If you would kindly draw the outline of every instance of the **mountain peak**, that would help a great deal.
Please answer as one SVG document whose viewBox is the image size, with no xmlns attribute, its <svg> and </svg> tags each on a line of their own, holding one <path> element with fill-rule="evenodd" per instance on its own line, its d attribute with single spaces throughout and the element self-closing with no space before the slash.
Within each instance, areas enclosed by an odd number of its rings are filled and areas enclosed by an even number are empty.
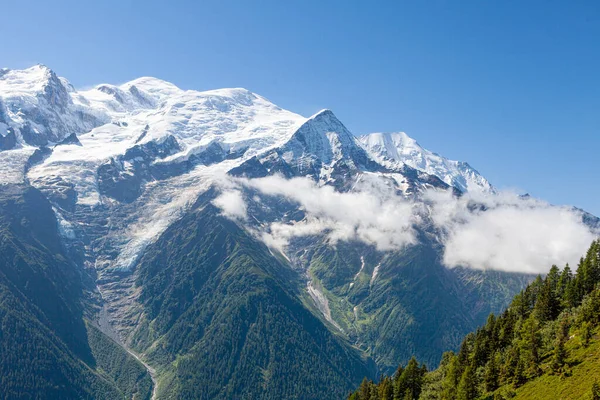
<svg viewBox="0 0 600 400">
<path fill-rule="evenodd" d="M 53 70 L 44 64 L 40 63 L 38 63 L 33 66 L 29 68 L 35 68 L 46 71 L 50 73 L 54 73 Z"/>
<path fill-rule="evenodd" d="M 119 89 L 128 92 L 136 93 L 140 90 L 151 96 L 156 101 L 163 101 L 170 97 L 178 95 L 184 92 L 184 91 L 172 83 L 155 77 L 145 76 L 146 77 L 141 77 L 125 83 L 119 86 Z"/>
<path fill-rule="evenodd" d="M 332 110 L 328 109 L 323 109 L 314 114 L 310 117 L 308 118 L 311 119 L 321 118 L 323 117 L 332 118 L 332 117 L 337 119 L 334 114 Z"/>
<path fill-rule="evenodd" d="M 335 152 L 343 152 L 346 148 L 355 144 L 355 138 L 335 115 L 330 109 L 324 109 L 309 117 L 299 128 L 294 134 L 292 139 L 297 141 L 302 144 L 303 150 L 316 156 L 326 163 L 331 162 Z"/>
<path fill-rule="evenodd" d="M 370 153 L 373 158 L 383 165 L 391 167 L 403 164 L 437 177 L 446 183 L 464 192 L 471 191 L 494 192 L 492 185 L 474 169 L 464 162 L 450 160 L 424 148 L 414 139 L 403 132 L 394 132 L 390 133 L 374 133 L 362 136 L 358 139 L 363 147 Z"/>
<path fill-rule="evenodd" d="M 63 86 L 57 75 L 49 68 L 41 63 L 25 69 L 19 70 L 13 70 L 6 68 L 2 69 L 0 73 L 0 90 L 4 96 L 18 95 L 30 95 L 44 91 L 45 87 L 49 85 L 56 86 Z"/>
</svg>

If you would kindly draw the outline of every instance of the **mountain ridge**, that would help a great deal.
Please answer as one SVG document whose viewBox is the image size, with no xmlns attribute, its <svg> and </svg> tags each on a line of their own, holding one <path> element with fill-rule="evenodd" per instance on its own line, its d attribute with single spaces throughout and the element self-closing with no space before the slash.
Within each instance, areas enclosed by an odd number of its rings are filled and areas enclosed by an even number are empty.
<svg viewBox="0 0 600 400">
<path fill-rule="evenodd" d="M 252 105 L 254 101 L 262 102 L 273 110 L 283 110 L 261 96 L 242 88 L 219 89 L 200 92 L 193 90 L 184 90 L 162 79 L 151 77 L 141 77 L 119 85 L 101 84 L 89 90 L 78 91 L 71 86 L 65 78 L 59 78 L 49 67 L 38 65 L 25 70 L 13 70 L 5 69 L 0 79 L 0 94 L 4 104 L 9 103 L 14 107 L 22 106 L 19 102 L 21 95 L 33 92 L 45 93 L 48 88 L 54 88 L 46 94 L 49 99 L 59 98 L 64 109 L 67 105 L 76 106 L 77 111 L 89 116 L 89 122 L 63 122 L 63 125 L 71 126 L 71 130 L 59 129 L 65 133 L 56 132 L 56 124 L 46 124 L 46 137 L 35 129 L 32 133 L 27 125 L 20 126 L 15 120 L 8 121 L 0 120 L 4 130 L 0 134 L 4 139 L 6 130 L 11 129 L 17 132 L 15 145 L 32 145 L 37 146 L 60 142 L 72 134 L 80 135 L 112 120 L 115 124 L 129 113 L 166 107 L 164 113 L 169 114 L 178 103 L 168 105 L 168 99 L 172 97 L 188 98 L 198 96 L 205 99 L 205 107 L 221 110 L 228 110 L 236 104 L 244 106 Z M 359 140 L 372 158 L 379 161 L 378 156 L 364 140 L 365 137 L 355 137 L 344 127 L 340 133 L 345 139 L 340 143 L 346 147 L 349 141 Z M 333 116 L 332 110 L 324 109 L 307 118 L 292 114 L 288 114 L 296 124 Z M 402 161 L 413 168 L 436 176 L 445 181 L 449 180 L 438 171 L 437 175 L 427 168 L 419 168 L 416 163 Z M 20 74 L 32 76 L 28 85 L 27 79 L 9 78 Z M 288 141 L 293 133 L 293 122 L 287 122 L 290 129 L 286 135 Z M 195 144 L 189 141 L 182 148 L 189 152 Z M 152 136 L 153 130 L 149 129 L 141 140 L 148 140 Z M 457 184 L 458 188 L 464 192 L 466 185 Z M 418 146 L 426 155 L 434 154 Z M 201 147 L 206 140 L 195 143 Z M 233 146 L 240 146 L 239 139 L 231 138 L 239 144 Z M 37 103 L 38 108 L 44 109 L 43 104 Z M 259 152 L 267 151 L 269 146 L 264 147 Z M 49 104 L 54 105 L 57 101 L 49 100 Z M 2 107 L 0 103 L 0 117 L 2 117 Z M 110 157 L 112 153 L 107 153 L 105 157 Z M 280 144 L 284 138 L 277 139 Z M 453 180 L 447 184 L 456 184 Z M 91 113 L 90 109 L 98 110 Z M 12 147 L 5 144 L 4 148 Z"/>
<path fill-rule="evenodd" d="M 301 395 L 301 389 L 280 378 L 293 368 L 312 398 L 329 398 L 355 386 L 361 376 L 387 372 L 414 353 L 431 364 L 444 349 L 456 347 L 459 339 L 491 312 L 498 312 L 533 276 L 458 267 L 449 269 L 444 260 L 445 240 L 453 231 L 437 221 L 436 203 L 465 207 L 454 217 L 461 223 L 469 216 L 494 208 L 500 197 L 482 203 L 447 177 L 462 177 L 455 169 L 434 175 L 401 161 L 382 162 L 327 109 L 307 118 L 280 108 L 263 97 L 239 88 L 201 92 L 181 89 L 160 79 L 146 77 L 116 86 L 105 84 L 79 92 L 57 77 L 69 99 L 64 112 L 45 96 L 42 85 L 24 95 L 0 91 L 4 144 L 14 147 L 0 151 L 0 183 L 29 185 L 47 199 L 66 256 L 85 278 L 85 296 L 94 299 L 85 314 L 104 332 L 93 339 L 113 338 L 155 370 L 157 398 L 193 397 L 195 386 L 204 385 L 197 398 L 230 397 L 237 393 L 267 399 Z M 283 342 L 297 363 L 290 363 L 273 350 Z M 446 161 L 421 148 L 422 156 L 442 167 Z M 331 378 L 314 386 L 314 376 Z"/>
<path fill-rule="evenodd" d="M 416 141 L 403 132 L 396 132 L 392 133 L 373 133 L 360 136 L 359 141 L 375 158 L 384 165 L 393 166 L 398 163 L 404 163 L 414 168 L 438 177 L 448 184 L 456 187 L 462 191 L 480 191 L 486 193 L 494 193 L 495 189 L 490 183 L 466 162 L 450 160 L 424 148 Z"/>
</svg>

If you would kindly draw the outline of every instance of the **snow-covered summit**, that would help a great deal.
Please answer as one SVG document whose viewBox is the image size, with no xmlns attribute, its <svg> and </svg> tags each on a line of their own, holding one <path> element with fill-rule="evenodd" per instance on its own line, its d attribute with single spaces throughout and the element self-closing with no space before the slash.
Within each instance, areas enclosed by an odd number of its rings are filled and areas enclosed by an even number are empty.
<svg viewBox="0 0 600 400">
<path fill-rule="evenodd" d="M 350 156 L 351 152 L 355 151 L 357 146 L 356 139 L 340 121 L 336 117 L 331 110 L 323 109 L 306 120 L 298 130 L 294 134 L 283 150 L 287 154 L 283 156 L 285 157 L 298 159 L 300 157 L 313 157 L 325 164 L 329 164 L 342 158 Z"/>
<path fill-rule="evenodd" d="M 101 84 L 87 90 L 77 90 L 66 80 L 44 66 L 35 66 L 26 70 L 0 70 L 0 163 L 5 171 L 0 171 L 0 183 L 27 180 L 51 199 L 66 238 L 75 238 L 74 247 L 82 240 L 86 260 L 99 270 L 126 269 L 132 266 L 144 247 L 158 236 L 213 184 L 221 184 L 225 174 L 253 177 L 280 174 L 287 176 L 310 176 L 321 185 L 332 185 L 342 192 L 384 185 L 411 196 L 428 187 L 448 188 L 438 177 L 462 190 L 471 189 L 479 175 L 464 164 L 449 161 L 424 150 L 413 141 L 388 138 L 374 136 L 362 144 L 330 110 L 323 110 L 308 118 L 281 108 L 261 96 L 243 88 L 229 88 L 205 91 L 187 90 L 157 78 L 144 77 L 120 84 Z M 34 161 L 32 155 L 43 148 Z"/>
<path fill-rule="evenodd" d="M 185 90 L 158 78 L 143 77 L 118 85 L 102 84 L 88 90 L 78 91 L 65 79 L 58 76 L 46 66 L 38 65 L 24 70 L 0 69 L 0 150 L 31 146 L 39 147 L 60 144 L 37 170 L 47 167 L 57 174 L 62 169 L 83 163 L 94 169 L 113 157 L 126 154 L 130 148 L 151 143 L 170 143 L 171 147 L 157 163 L 184 163 L 209 149 L 219 149 L 225 154 L 243 154 L 241 161 L 257 156 L 263 158 L 272 150 L 278 149 L 282 160 L 303 170 L 309 166 L 319 169 L 330 167 L 341 160 L 372 170 L 375 162 L 388 169 L 395 170 L 408 166 L 435 176 L 463 191 L 493 191 L 492 186 L 467 163 L 449 160 L 422 148 L 415 140 L 400 132 L 388 134 L 377 133 L 357 138 L 337 119 L 331 110 L 323 110 L 308 118 L 283 109 L 261 96 L 242 88 L 230 88 L 205 91 Z M 69 179 L 80 179 L 62 170 Z M 85 177 L 92 183 L 94 174 Z"/>
<path fill-rule="evenodd" d="M 29 95 L 33 93 L 42 91 L 46 85 L 48 85 L 50 80 L 58 79 L 52 70 L 41 64 L 39 64 L 23 70 L 13 70 L 6 68 L 0 69 L 0 93 L 12 95 Z"/>
<path fill-rule="evenodd" d="M 52 70 L 43 65 L 37 65 L 24 70 L 15 70 L 3 69 L 0 75 L 0 135 L 4 138 L 10 137 L 0 149 L 6 149 L 21 145 L 43 146 L 53 143 L 58 143 L 70 135 L 88 131 L 106 121 L 107 117 L 83 104 L 77 104 L 73 102 L 72 96 L 75 91 L 66 79 L 58 77 Z"/>
<path fill-rule="evenodd" d="M 414 139 L 403 132 L 393 133 L 374 133 L 362 136 L 359 139 L 364 148 L 382 165 L 393 168 L 399 165 L 404 164 L 416 169 L 438 177 L 449 185 L 456 187 L 464 192 L 471 191 L 494 192 L 494 189 L 490 183 L 466 162 L 450 160 L 424 148 Z"/>
</svg>

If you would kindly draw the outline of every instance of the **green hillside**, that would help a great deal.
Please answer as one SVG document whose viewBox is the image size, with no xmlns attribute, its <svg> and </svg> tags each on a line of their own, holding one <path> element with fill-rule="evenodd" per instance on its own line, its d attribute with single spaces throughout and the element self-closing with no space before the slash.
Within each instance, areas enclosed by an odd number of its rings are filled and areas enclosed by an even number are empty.
<svg viewBox="0 0 600 400">
<path fill-rule="evenodd" d="M 150 399 L 152 383 L 144 367 L 108 338 L 86 322 L 84 305 L 82 301 L 84 288 L 80 271 L 67 259 L 59 239 L 56 220 L 50 205 L 38 190 L 24 186 L 0 186 L 0 399 Z"/>
<path fill-rule="evenodd" d="M 525 384 L 514 391 L 516 400 L 535 399 L 560 400 L 565 399 L 592 399 L 592 387 L 595 381 L 600 382 L 600 339 L 597 328 L 591 332 L 592 338 L 588 346 L 583 345 L 580 334 L 566 342 L 565 346 L 567 355 L 566 360 L 568 367 L 568 373 L 562 375 L 549 372 Z M 511 393 L 510 387 L 503 391 Z M 549 370 L 549 364 L 545 368 Z"/>
<path fill-rule="evenodd" d="M 574 275 L 567 265 L 562 271 L 554 265 L 545 278 L 539 277 L 524 290 L 514 298 L 509 307 L 498 317 L 491 314 L 483 327 L 465 337 L 458 353 L 446 352 L 437 370 L 419 375 L 416 361 L 412 360 L 406 368 L 401 367 L 393 377 L 382 377 L 378 385 L 365 379 L 357 391 L 348 397 L 353 400 L 441 399 L 445 400 L 506 399 L 600 399 L 600 388 L 594 384 L 600 380 L 600 340 L 598 336 L 600 324 L 600 241 L 595 241 L 581 260 Z"/>
<path fill-rule="evenodd" d="M 318 282 L 328 299 L 333 318 L 358 346 L 367 351 L 375 360 L 381 371 L 392 373 L 400 360 L 409 360 L 413 354 L 427 364 L 437 363 L 443 350 L 458 347 L 463 336 L 484 321 L 489 313 L 500 311 L 510 302 L 511 298 L 532 280 L 533 276 L 492 271 L 478 271 L 444 267 L 440 258 L 440 253 L 424 234 L 418 244 L 401 251 L 383 254 L 368 246 L 357 242 L 337 243 L 335 247 L 324 243 L 316 247 L 310 258 L 308 269 L 314 282 Z"/>
<path fill-rule="evenodd" d="M 301 303 L 304 295 L 299 289 L 302 276 L 273 257 L 266 246 L 248 234 L 233 222 L 221 216 L 207 196 L 187 215 L 168 229 L 147 251 L 139 263 L 138 285 L 141 289 L 140 299 L 145 309 L 145 318 L 134 338 L 134 347 L 146 354 L 149 362 L 160 367 L 158 392 L 159 398 L 240 399 L 340 399 L 366 375 L 372 375 L 374 370 L 360 352 L 330 330 Z"/>
</svg>

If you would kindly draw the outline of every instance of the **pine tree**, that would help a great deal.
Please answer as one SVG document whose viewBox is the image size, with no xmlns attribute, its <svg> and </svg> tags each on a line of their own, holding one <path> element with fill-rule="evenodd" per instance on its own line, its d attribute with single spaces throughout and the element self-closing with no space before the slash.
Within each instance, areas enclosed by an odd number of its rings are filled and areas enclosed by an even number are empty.
<svg viewBox="0 0 600 400">
<path fill-rule="evenodd" d="M 592 383 L 591 391 L 590 400 L 600 400 L 600 384 L 595 380 L 593 384 Z"/>
<path fill-rule="evenodd" d="M 462 366 L 467 366 L 469 359 L 475 340 L 475 333 L 471 332 L 465 336 L 462 343 L 457 356 L 459 360 L 459 364 Z"/>
<path fill-rule="evenodd" d="M 392 381 L 390 377 L 384 377 L 384 378 L 380 380 L 379 386 L 378 388 L 379 394 L 379 398 L 382 400 L 393 400 L 393 385 Z"/>
<path fill-rule="evenodd" d="M 484 366 L 487 361 L 489 357 L 489 336 L 488 332 L 484 329 L 478 329 L 476 333 L 472 351 L 471 360 L 476 368 L 480 366 Z"/>
<path fill-rule="evenodd" d="M 403 400 L 405 389 L 403 382 L 404 381 L 401 381 L 404 370 L 404 368 L 400 364 L 394 376 L 393 387 L 393 400 Z"/>
<path fill-rule="evenodd" d="M 561 273 L 559 278 L 557 291 L 559 297 L 565 299 L 568 291 L 569 286 L 572 282 L 573 278 L 572 272 L 568 264 L 567 264 Z M 567 307 L 569 303 L 565 301 L 563 304 L 563 307 Z"/>
<path fill-rule="evenodd" d="M 456 397 L 456 390 L 459 383 L 461 377 L 459 361 L 457 356 L 452 353 L 449 354 L 450 359 L 448 365 L 448 369 L 446 375 L 442 384 L 442 400 L 454 400 Z"/>
<path fill-rule="evenodd" d="M 591 324 L 586 321 L 582 323 L 582 324 L 580 332 L 581 336 L 582 344 L 586 347 L 588 346 L 592 336 L 592 331 Z"/>
<path fill-rule="evenodd" d="M 370 395 L 369 400 L 381 400 L 379 396 L 379 393 L 377 385 L 373 384 L 372 383 L 370 390 Z"/>
<path fill-rule="evenodd" d="M 513 383 L 515 387 L 519 387 L 520 386 L 526 382 L 525 369 L 525 362 L 521 356 L 520 350 L 519 352 L 517 348 L 517 363 L 514 374 L 513 379 Z"/>
<path fill-rule="evenodd" d="M 510 382 L 514 378 L 517 367 L 519 360 L 519 354 L 518 347 L 513 345 L 513 346 L 509 347 L 502 368 L 502 380 L 505 382 Z"/>
<path fill-rule="evenodd" d="M 477 383 L 474 368 L 470 365 L 466 367 L 466 368 L 461 377 L 457 390 L 456 400 L 474 400 L 477 396 Z"/>
<path fill-rule="evenodd" d="M 556 373 L 560 372 L 565 364 L 566 357 L 566 353 L 565 344 L 568 338 L 568 322 L 564 317 L 560 322 L 555 343 L 551 366 L 553 371 Z"/>
<path fill-rule="evenodd" d="M 583 262 L 585 266 L 585 286 L 586 292 L 589 292 L 595 288 L 596 284 L 600 282 L 600 266 L 599 257 L 600 242 L 594 241 L 590 247 Z"/>
<path fill-rule="evenodd" d="M 541 371 L 540 366 L 540 357 L 539 353 L 542 346 L 542 341 L 539 324 L 538 320 L 532 314 L 524 323 L 522 327 L 521 334 L 522 341 L 521 342 L 522 349 L 521 353 L 521 357 L 526 359 L 527 371 L 528 374 L 534 376 L 538 376 Z"/>
<path fill-rule="evenodd" d="M 397 386 L 395 389 L 395 397 L 403 399 L 409 392 L 413 399 L 418 399 L 419 395 L 420 395 L 424 372 L 426 369 L 424 366 L 420 367 L 414 355 L 409 361 L 406 367 L 399 378 Z M 397 389 L 398 393 L 396 393 Z"/>
<path fill-rule="evenodd" d="M 538 317 L 541 322 L 553 320 L 557 317 L 561 309 L 561 304 L 560 299 L 558 296 L 558 289 L 560 277 L 559 269 L 554 264 L 539 289 L 539 290 L 535 306 L 535 310 Z"/>
<path fill-rule="evenodd" d="M 365 377 L 362 382 L 359 388 L 358 393 L 358 400 L 370 400 L 371 388 L 372 382 L 370 381 Z"/>
<path fill-rule="evenodd" d="M 493 355 L 497 348 L 498 344 L 498 339 L 499 327 L 495 316 L 492 312 L 488 317 L 485 327 L 486 336 L 487 354 L 488 356 Z"/>
<path fill-rule="evenodd" d="M 578 304 L 578 295 L 579 289 L 577 280 L 573 279 L 567 285 L 563 299 L 565 303 L 566 308 L 576 307 Z"/>
<path fill-rule="evenodd" d="M 600 288 L 595 290 L 594 290 L 586 296 L 586 298 L 582 301 L 578 319 L 579 322 L 589 322 L 593 325 L 596 325 L 600 323 Z"/>
<path fill-rule="evenodd" d="M 528 304 L 528 311 L 533 309 L 538 298 L 541 290 L 544 285 L 544 279 L 542 279 L 541 275 L 538 275 L 532 284 L 525 289 L 526 297 L 528 301 L 527 306 Z M 526 317 L 527 315 L 523 316 Z"/>
<path fill-rule="evenodd" d="M 497 353 L 493 353 L 490 359 L 486 365 L 484 372 L 484 386 L 486 391 L 491 392 L 495 391 L 498 387 L 498 377 L 499 373 L 498 368 L 498 359 L 497 359 L 499 355 Z"/>
</svg>

